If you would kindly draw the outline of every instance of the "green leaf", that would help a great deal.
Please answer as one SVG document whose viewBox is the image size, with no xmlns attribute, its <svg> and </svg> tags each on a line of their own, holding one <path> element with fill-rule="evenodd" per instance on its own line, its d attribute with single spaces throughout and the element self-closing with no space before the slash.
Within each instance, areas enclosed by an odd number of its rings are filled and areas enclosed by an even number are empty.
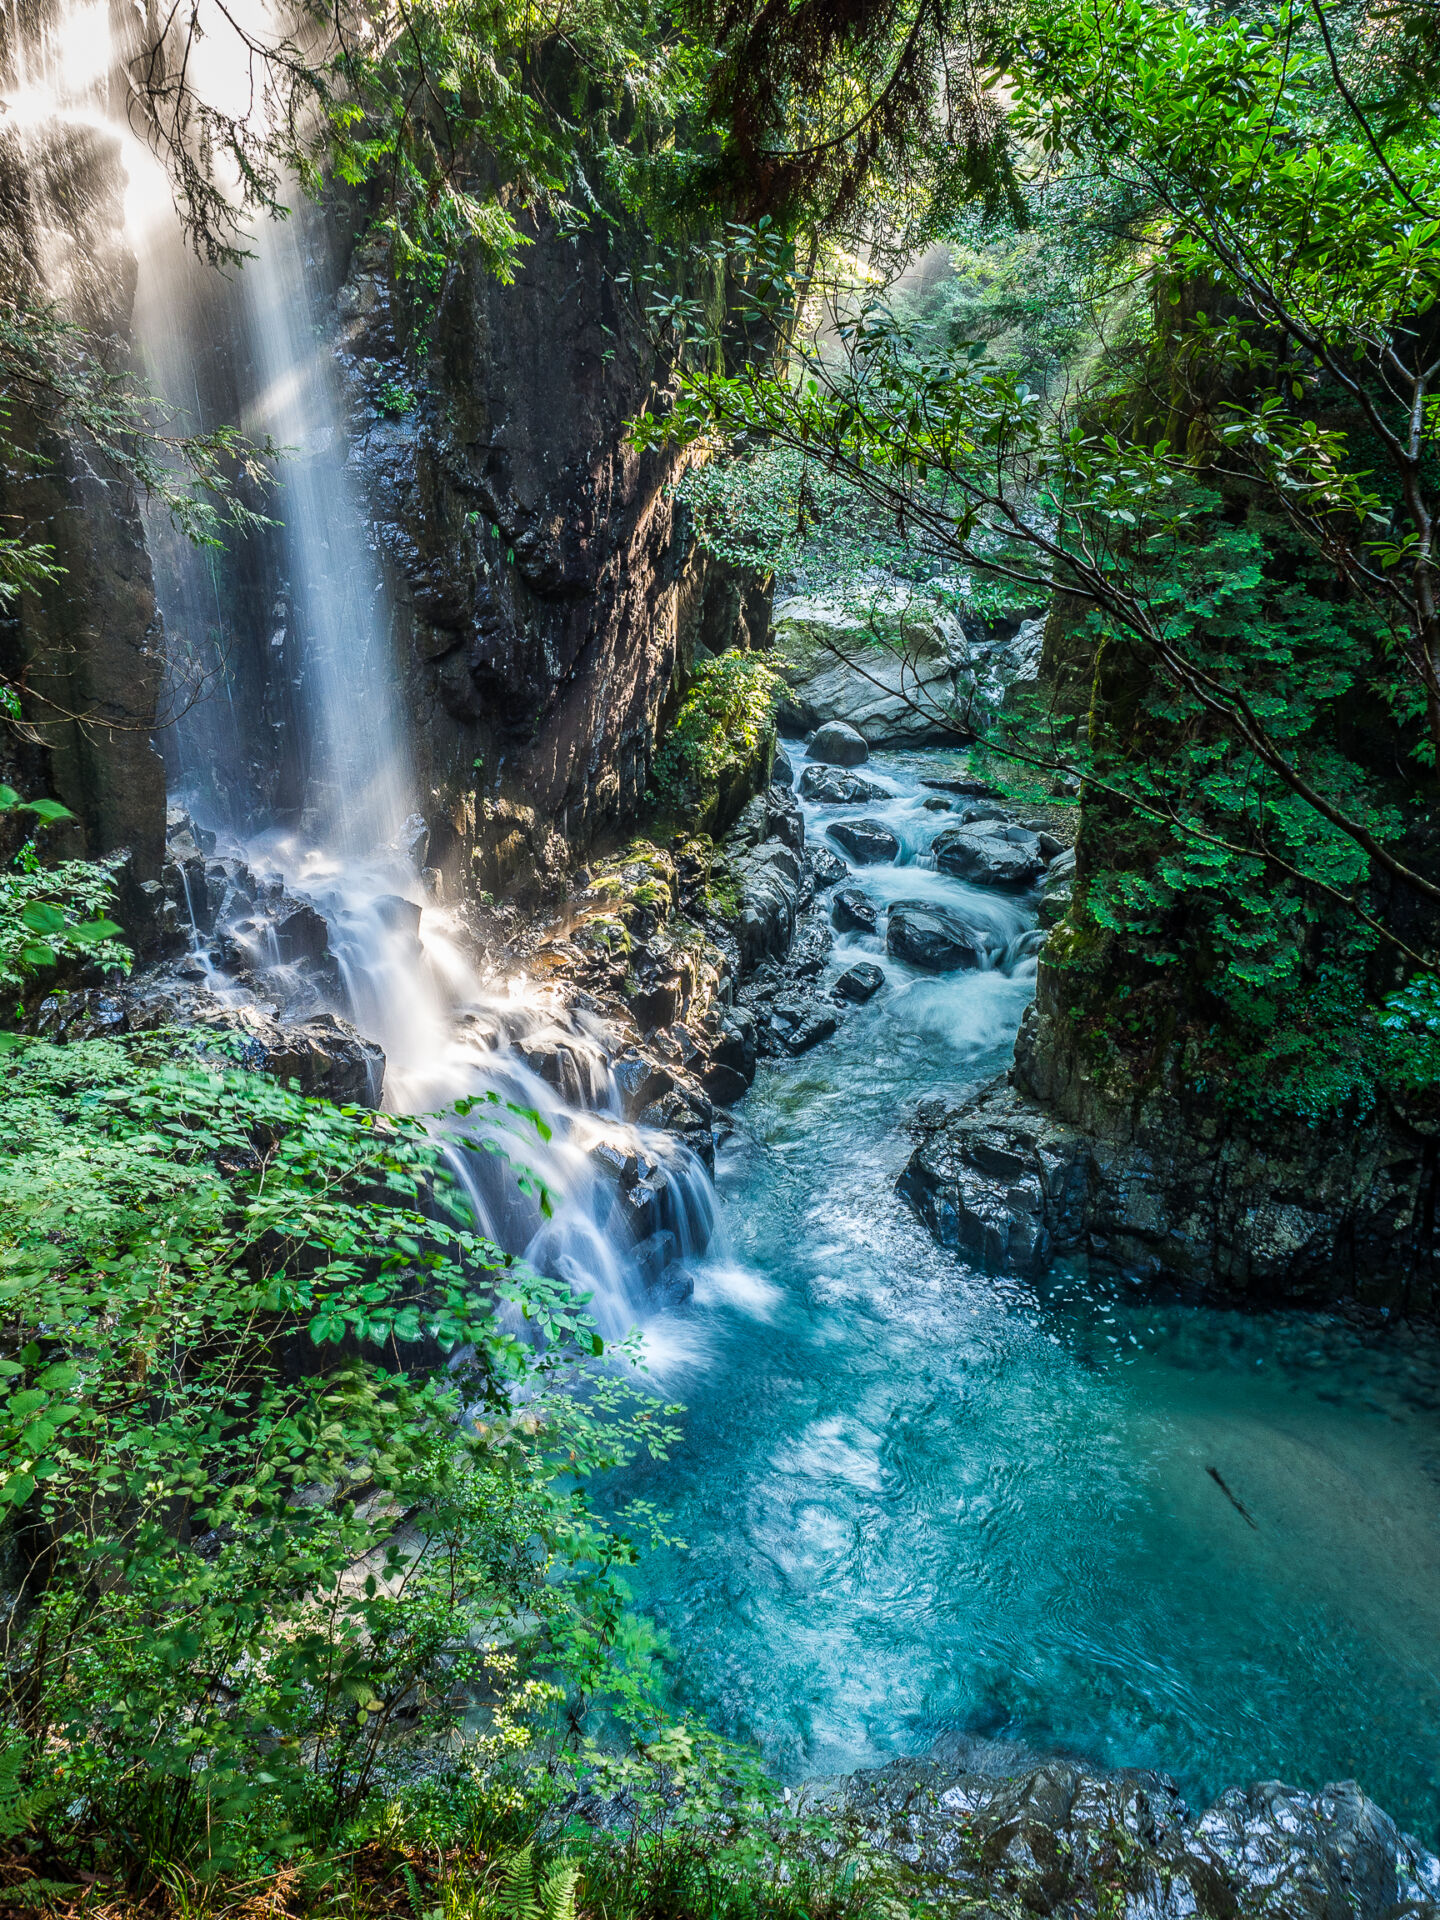
<svg viewBox="0 0 1440 1920">
<path fill-rule="evenodd" d="M 67 916 L 62 909 L 48 902 L 30 901 L 22 909 L 21 920 L 30 931 L 48 938 L 64 932 L 67 926 Z"/>
</svg>

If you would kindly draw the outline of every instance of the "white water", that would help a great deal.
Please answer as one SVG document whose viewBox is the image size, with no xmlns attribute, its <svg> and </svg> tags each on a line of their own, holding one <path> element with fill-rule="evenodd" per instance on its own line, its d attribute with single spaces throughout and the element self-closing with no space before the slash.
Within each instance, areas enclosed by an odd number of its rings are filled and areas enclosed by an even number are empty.
<svg viewBox="0 0 1440 1920">
<path fill-rule="evenodd" d="M 515 1150 L 555 1199 L 554 1217 L 457 1123 L 452 1162 L 484 1229 L 594 1296 L 607 1335 L 647 1319 L 652 1354 L 692 1399 L 689 1448 L 637 1487 L 672 1509 L 692 1552 L 655 1558 L 642 1572 L 646 1595 L 679 1641 L 676 1691 L 796 1775 L 925 1748 L 940 1734 L 983 1733 L 1111 1762 L 1172 1765 L 1203 1793 L 1230 1777 L 1282 1773 L 1309 1783 L 1354 1772 L 1402 1816 L 1433 1824 L 1440 1806 L 1433 1730 L 1440 1721 L 1436 1419 L 1440 1372 L 1426 1354 L 1368 1344 L 1328 1316 L 1288 1315 L 1274 1321 L 998 1286 L 941 1255 L 893 1198 L 904 1108 L 924 1091 L 958 1091 L 1001 1066 L 1028 987 L 1023 908 L 934 874 L 923 851 L 939 825 L 906 777 L 877 809 L 903 842 L 903 863 L 855 875 L 874 901 L 932 897 L 987 921 L 1002 965 L 939 981 L 886 962 L 888 987 L 816 1055 L 764 1071 L 720 1172 L 736 1218 L 735 1247 L 709 1237 L 710 1183 L 684 1147 L 621 1121 L 599 1039 L 539 988 L 478 978 L 456 925 L 387 842 L 411 805 L 380 571 L 361 527 L 299 239 L 269 234 L 227 315 L 261 378 L 247 420 L 297 448 L 273 508 L 284 524 L 273 557 L 295 625 L 278 650 L 299 663 L 307 819 L 244 845 L 327 912 L 350 1012 L 387 1047 L 391 1105 L 425 1111 L 486 1090 L 538 1115 L 544 1130 L 512 1113 Z M 272 715 L 229 705 L 222 648 L 232 617 L 207 562 L 159 545 L 162 604 L 179 641 L 216 666 L 206 696 L 180 724 L 181 766 L 215 796 L 244 794 L 246 754 Z M 152 374 L 172 402 L 201 417 L 196 319 L 218 296 L 177 248 L 149 157 L 131 143 L 131 234 L 142 267 L 138 314 Z M 10 123 L 37 142 L 62 127 L 109 131 L 109 8 L 68 0 L 6 80 Z M 693 1312 L 652 1315 L 632 1232 L 616 1224 L 617 1187 L 593 1156 L 604 1146 L 645 1158 L 659 1221 L 697 1277 Z M 58 212 L 43 235 L 50 292 L 62 298 L 82 272 Z M 848 937 L 834 959 L 877 958 L 878 940 Z M 565 1045 L 564 1091 L 533 1065 Z M 1211 1466 L 1244 1497 L 1252 1525 L 1220 1494 Z"/>
<path fill-rule="evenodd" d="M 126 177 L 125 236 L 137 263 L 134 322 L 139 360 L 175 431 L 196 431 L 237 415 L 246 434 L 285 449 L 266 509 L 277 523 L 218 554 L 181 540 L 158 512 L 148 516 L 155 584 L 169 639 L 173 708 L 166 755 L 198 820 L 221 833 L 220 849 L 314 903 L 326 916 L 343 986 L 340 1009 L 386 1050 L 386 1105 L 431 1113 L 486 1093 L 479 1122 L 452 1121 L 451 1163 L 485 1233 L 585 1294 L 606 1337 L 620 1339 L 648 1314 L 646 1276 L 655 1277 L 657 1233 L 681 1264 L 705 1248 L 713 1221 L 708 1174 L 685 1145 L 624 1121 L 599 1031 L 523 980 L 481 983 L 455 918 L 435 904 L 400 844 L 418 800 L 401 707 L 390 603 L 349 457 L 341 397 L 304 215 L 252 227 L 253 260 L 228 282 L 185 247 L 163 170 L 125 122 L 121 56 L 107 0 L 60 0 L 40 21 L 22 20 L 9 0 L 4 108 L 43 174 L 74 136 L 116 143 Z M 189 51 L 192 81 L 214 106 L 263 115 L 234 36 L 217 12 Z M 49 293 L 77 305 L 82 266 L 69 233 L 62 166 L 42 234 Z M 240 692 L 230 655 L 246 620 L 261 623 L 269 678 L 262 704 Z M 641 1237 L 598 1148 L 635 1158 L 650 1202 Z M 293 805 L 258 790 L 255 771 L 275 761 L 266 730 L 284 726 Z M 264 31 L 264 7 L 245 5 L 248 27 Z M 274 953 L 254 954 L 283 983 Z M 516 1164 L 484 1148 L 501 1139 Z"/>
</svg>

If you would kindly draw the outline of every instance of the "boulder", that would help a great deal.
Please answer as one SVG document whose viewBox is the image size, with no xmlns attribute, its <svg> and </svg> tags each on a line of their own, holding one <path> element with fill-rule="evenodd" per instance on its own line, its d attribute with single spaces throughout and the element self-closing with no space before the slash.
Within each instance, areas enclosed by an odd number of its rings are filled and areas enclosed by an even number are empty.
<svg viewBox="0 0 1440 1920">
<path fill-rule="evenodd" d="M 971 735 L 963 719 L 952 651 L 954 623 L 944 616 L 937 625 L 933 603 L 906 586 L 883 608 L 872 598 L 861 622 L 851 612 L 816 599 L 786 597 L 777 602 L 774 613 L 777 647 L 790 664 L 784 670 L 789 690 L 778 705 L 781 725 L 796 732 L 843 720 L 860 732 L 871 747 L 951 746 Z M 877 621 L 885 638 L 875 641 Z"/>
<path fill-rule="evenodd" d="M 1126 1920 L 1224 1920 L 1261 1913 L 1282 1920 L 1436 1920 L 1440 1861 L 1404 1832 L 1351 1781 L 1330 1783 L 1315 1794 L 1273 1781 L 1229 1791 L 1196 1820 L 1169 1777 L 1138 1769 L 1090 1774 L 1063 1760 L 996 1766 L 982 1743 L 961 1741 L 955 1760 L 905 1760 L 807 1790 L 807 1804 L 880 1851 L 899 1857 L 924 1884 L 945 1883 L 976 1915 L 1069 1916 L 1125 1915 Z"/>
<path fill-rule="evenodd" d="M 281 1023 L 253 1006 L 222 1014 L 215 1024 L 237 1035 L 242 1065 L 285 1083 L 295 1081 L 302 1093 L 344 1105 L 378 1108 L 383 1088 L 385 1057 L 382 1049 L 338 1016 L 326 1012 L 294 1024 Z"/>
<path fill-rule="evenodd" d="M 890 830 L 876 823 L 858 819 L 835 822 L 826 830 L 858 864 L 879 864 L 895 861 L 900 851 L 898 839 Z"/>
<path fill-rule="evenodd" d="M 612 1072 L 625 1118 L 632 1120 L 651 1103 L 658 1100 L 674 1086 L 673 1077 L 668 1071 L 632 1048 L 619 1057 L 613 1064 Z"/>
<path fill-rule="evenodd" d="M 795 979 L 804 981 L 816 979 L 827 963 L 833 943 L 831 931 L 817 915 L 809 915 L 797 933 L 786 966 L 787 974 Z"/>
<path fill-rule="evenodd" d="M 376 896 L 371 905 L 376 916 L 388 930 L 418 935 L 421 920 L 422 910 L 419 904 L 397 894 L 390 893 Z"/>
<path fill-rule="evenodd" d="M 854 931 L 874 934 L 877 930 L 877 910 L 873 902 L 857 887 L 839 888 L 832 897 L 830 913 L 832 926 L 839 932 Z"/>
<path fill-rule="evenodd" d="M 848 877 L 849 869 L 846 863 L 830 849 L 821 845 L 810 848 L 808 855 L 815 890 L 820 891 L 837 884 Z"/>
<path fill-rule="evenodd" d="M 923 805 L 925 810 L 935 812 L 952 812 L 952 802 L 937 795 L 932 795 L 924 800 Z"/>
<path fill-rule="evenodd" d="M 659 1229 L 648 1236 L 634 1247 L 631 1255 L 643 1285 L 648 1289 L 653 1288 L 660 1280 L 665 1271 L 678 1257 L 679 1247 L 675 1234 L 667 1229 Z"/>
<path fill-rule="evenodd" d="M 802 771 L 799 790 L 802 798 L 821 805 L 845 805 L 866 804 L 892 797 L 886 789 L 854 773 L 837 768 L 811 764 Z"/>
<path fill-rule="evenodd" d="M 783 747 L 777 746 L 774 755 L 771 771 L 772 783 L 788 789 L 794 786 L 794 774 L 793 765 L 788 754 Z"/>
<path fill-rule="evenodd" d="M 742 976 L 766 959 L 786 953 L 793 939 L 802 890 L 801 862 L 794 849 L 786 842 L 772 837 L 735 863 L 740 884 L 741 912 L 736 934 Z"/>
<path fill-rule="evenodd" d="M 837 979 L 832 990 L 833 996 L 839 1000 L 862 1004 L 872 998 L 884 984 L 885 976 L 882 969 L 873 963 L 861 962 L 851 967 Z"/>
<path fill-rule="evenodd" d="M 1017 827 L 988 831 L 963 826 L 946 830 L 931 843 L 937 868 L 975 885 L 1019 889 L 1031 884 L 1045 867 L 1034 836 Z"/>
<path fill-rule="evenodd" d="M 866 762 L 870 753 L 864 736 L 845 721 L 832 720 L 820 726 L 808 744 L 809 759 L 841 767 L 854 767 Z"/>
<path fill-rule="evenodd" d="M 999 798 L 994 789 L 984 781 L 967 777 L 929 776 L 920 778 L 920 785 L 933 791 L 977 798 Z"/>
<path fill-rule="evenodd" d="M 984 934 L 947 908 L 920 901 L 896 902 L 889 910 L 886 935 L 887 952 L 924 971 L 940 973 L 983 968 L 988 956 L 988 944 Z"/>
<path fill-rule="evenodd" d="M 773 1018 L 776 1032 L 782 1046 L 791 1055 L 798 1056 L 832 1035 L 837 1030 L 838 1020 L 834 1013 L 811 1004 L 800 1006 L 792 1004 L 776 1006 Z"/>
<path fill-rule="evenodd" d="M 739 1068 L 713 1059 L 699 1076 L 701 1084 L 710 1100 L 718 1106 L 729 1107 L 742 1097 L 750 1083 Z"/>
<path fill-rule="evenodd" d="M 793 794 L 784 786 L 772 785 L 764 793 L 756 795 L 741 812 L 725 841 L 726 851 L 733 857 L 755 848 L 770 839 L 780 839 L 798 854 L 804 847 L 804 825 L 803 816 Z"/>
<path fill-rule="evenodd" d="M 282 963 L 322 959 L 328 951 L 329 931 L 324 917 L 307 902 L 287 902 L 276 917 L 273 928 L 278 959 Z"/>
<path fill-rule="evenodd" d="M 755 1020 L 747 1009 L 737 1007 L 727 1011 L 722 1017 L 720 1033 L 710 1048 L 711 1064 L 728 1066 L 740 1074 L 747 1085 L 753 1080 L 756 1068 L 757 1044 Z"/>
</svg>

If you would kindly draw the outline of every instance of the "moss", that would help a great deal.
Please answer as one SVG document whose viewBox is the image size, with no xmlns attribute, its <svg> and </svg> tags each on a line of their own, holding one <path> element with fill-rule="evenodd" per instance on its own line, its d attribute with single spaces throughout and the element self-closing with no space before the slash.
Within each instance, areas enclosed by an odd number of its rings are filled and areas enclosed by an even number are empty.
<svg viewBox="0 0 1440 1920">
<path fill-rule="evenodd" d="M 775 744 L 774 707 L 785 687 L 775 657 L 732 651 L 703 663 L 679 710 L 655 764 L 655 784 L 662 804 L 704 818 L 738 813 L 738 806 L 724 804 L 748 796 L 766 777 Z"/>
</svg>

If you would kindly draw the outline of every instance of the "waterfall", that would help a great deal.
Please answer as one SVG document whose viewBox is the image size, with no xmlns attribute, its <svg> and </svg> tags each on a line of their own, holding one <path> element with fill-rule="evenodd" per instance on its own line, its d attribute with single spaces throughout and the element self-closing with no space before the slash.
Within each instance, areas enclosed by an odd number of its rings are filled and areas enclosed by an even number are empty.
<svg viewBox="0 0 1440 1920">
<path fill-rule="evenodd" d="M 251 432 L 292 450 L 284 462 L 283 544 L 290 616 L 297 625 L 309 767 L 306 806 L 322 844 L 353 856 L 366 854 L 396 835 L 416 804 L 393 650 L 388 601 L 378 561 L 365 534 L 347 459 L 346 438 L 331 356 L 323 343 L 322 318 L 313 305 L 296 221 L 269 222 L 257 236 L 256 257 L 241 276 L 247 328 L 261 388 L 244 423 Z"/>
<path fill-rule="evenodd" d="M 627 1123 L 607 1055 L 617 1042 L 553 995 L 518 982 L 481 982 L 458 916 L 439 903 L 406 844 L 417 805 L 383 569 L 365 524 L 321 298 L 306 252 L 307 215 L 254 224 L 251 261 L 229 277 L 199 263 L 185 245 L 162 168 L 113 105 L 124 96 L 107 0 L 58 0 L 38 28 L 8 0 L 7 124 L 25 126 L 39 145 L 73 123 L 115 142 L 126 173 L 126 238 L 137 262 L 133 320 L 137 361 L 180 432 L 238 420 L 250 437 L 282 447 L 274 493 L 259 503 L 274 523 L 198 550 L 152 510 L 147 525 L 156 590 L 168 637 L 172 706 L 163 740 L 173 793 L 219 836 L 211 867 L 224 898 L 300 898 L 324 914 L 337 981 L 336 1006 L 387 1052 L 386 1103 L 399 1111 L 446 1112 L 460 1099 L 478 1102 L 472 1117 L 446 1120 L 449 1163 L 483 1233 L 590 1296 L 604 1334 L 620 1339 L 656 1301 L 685 1295 L 684 1262 L 705 1249 L 715 1223 L 709 1175 L 691 1150 L 667 1134 Z M 268 923 L 233 916 L 225 937 L 282 993 L 296 972 Z M 194 51 L 196 81 L 216 105 L 237 82 L 226 66 L 226 30 L 221 22 Z M 182 872 L 198 971 L 219 991 L 187 870 Z M 69 289 L 63 208 L 56 204 L 51 292 L 63 301 Z"/>
</svg>

